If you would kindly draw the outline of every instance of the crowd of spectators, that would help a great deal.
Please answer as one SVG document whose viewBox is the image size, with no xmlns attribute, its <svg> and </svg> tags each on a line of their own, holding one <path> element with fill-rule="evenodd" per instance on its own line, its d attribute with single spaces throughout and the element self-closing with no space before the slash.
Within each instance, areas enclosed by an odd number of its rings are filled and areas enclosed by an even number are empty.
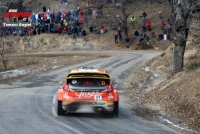
<svg viewBox="0 0 200 134">
<path fill-rule="evenodd" d="M 162 40 L 166 40 L 169 39 L 170 41 L 170 34 L 172 31 L 172 24 L 169 18 L 166 21 L 164 18 L 161 11 L 159 12 L 158 13 L 158 19 L 161 25 L 161 28 L 160 26 L 162 32 L 157 34 L 157 37 L 154 30 L 153 28 L 152 30 L 152 23 L 150 19 L 147 19 L 148 16 L 146 12 L 144 10 L 140 17 L 142 21 L 141 26 L 142 24 L 141 31 L 141 33 L 140 34 L 138 29 L 141 29 L 140 28 L 134 30 L 134 32 L 132 36 L 132 39 L 135 40 L 139 37 L 139 42 L 143 41 L 144 40 L 149 41 L 150 38 L 157 38 L 158 41 Z M 122 40 L 121 29 L 121 21 L 120 21 L 116 31 L 115 31 L 114 35 L 114 39 L 115 43 L 118 43 L 120 39 L 121 40 Z M 137 17 L 133 16 L 130 18 L 130 22 L 132 27 L 136 27 L 136 18 Z M 127 44 L 127 40 L 128 36 L 124 39 L 125 41 L 127 49 L 128 48 L 129 48 Z M 158 29 L 157 31 L 159 31 Z"/>
<path fill-rule="evenodd" d="M 58 11 L 51 11 L 50 7 L 46 8 L 44 5 L 41 12 L 37 13 L 33 13 L 30 17 L 26 19 L 27 21 L 32 23 L 32 27 L 2 27 L 0 28 L 0 32 L 1 36 L 10 35 L 28 36 L 33 35 L 44 33 L 56 33 L 64 35 L 65 34 L 73 35 L 73 37 L 80 36 L 86 36 L 86 30 L 82 27 L 87 23 L 88 17 L 89 16 L 93 15 L 95 20 L 96 18 L 96 14 L 94 15 L 95 10 L 91 11 L 93 9 L 89 8 L 90 3 L 88 2 L 87 4 L 88 8 L 82 12 L 78 6 L 76 10 Z M 98 28 L 95 26 L 90 26 L 89 28 L 91 32 L 99 33 L 103 34 L 105 32 L 103 23 Z M 13 22 L 21 22 L 20 18 L 10 18 L 6 21 Z M 67 0 L 61 0 L 61 4 L 67 4 Z"/>
</svg>

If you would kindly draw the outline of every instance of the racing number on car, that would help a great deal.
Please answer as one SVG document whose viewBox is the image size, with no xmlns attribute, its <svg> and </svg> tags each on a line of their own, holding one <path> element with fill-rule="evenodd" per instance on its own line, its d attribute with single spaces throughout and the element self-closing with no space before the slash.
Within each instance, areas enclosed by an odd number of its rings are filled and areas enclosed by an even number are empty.
<svg viewBox="0 0 200 134">
<path fill-rule="evenodd" d="M 94 96 L 94 100 L 102 100 L 102 96 Z"/>
<path fill-rule="evenodd" d="M 101 85 L 105 86 L 103 85 L 105 85 L 105 81 L 101 81 Z"/>
</svg>

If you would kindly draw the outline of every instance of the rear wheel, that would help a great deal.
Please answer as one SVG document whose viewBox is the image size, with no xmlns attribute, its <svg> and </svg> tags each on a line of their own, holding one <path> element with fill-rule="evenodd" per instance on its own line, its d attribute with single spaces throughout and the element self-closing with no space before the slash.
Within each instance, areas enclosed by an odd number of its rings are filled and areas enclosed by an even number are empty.
<svg viewBox="0 0 200 134">
<path fill-rule="evenodd" d="M 112 113 L 111 114 L 112 117 L 118 117 L 118 112 L 119 114 L 118 110 L 119 112 L 119 106 L 118 102 L 114 102 L 114 109 Z"/>
<path fill-rule="evenodd" d="M 57 115 L 60 116 L 66 115 L 65 114 L 65 112 L 62 107 L 62 101 L 58 101 L 57 108 Z"/>
</svg>

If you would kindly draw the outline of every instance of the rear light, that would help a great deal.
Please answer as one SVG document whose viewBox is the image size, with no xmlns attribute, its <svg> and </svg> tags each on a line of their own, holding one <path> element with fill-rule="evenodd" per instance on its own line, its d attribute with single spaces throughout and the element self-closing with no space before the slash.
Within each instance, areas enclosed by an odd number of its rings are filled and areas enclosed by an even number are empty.
<svg viewBox="0 0 200 134">
<path fill-rule="evenodd" d="M 107 92 L 111 92 L 113 90 L 113 86 L 112 85 L 108 85 Z"/>
<path fill-rule="evenodd" d="M 63 87 L 63 88 L 65 91 L 69 91 L 70 89 L 69 90 L 69 85 L 68 84 L 64 84 Z"/>
</svg>

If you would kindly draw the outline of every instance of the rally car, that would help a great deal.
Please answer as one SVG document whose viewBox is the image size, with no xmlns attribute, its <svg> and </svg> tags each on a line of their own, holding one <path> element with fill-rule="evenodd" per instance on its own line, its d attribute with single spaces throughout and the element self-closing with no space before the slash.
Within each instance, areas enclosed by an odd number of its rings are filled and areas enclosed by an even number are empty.
<svg viewBox="0 0 200 134">
<path fill-rule="evenodd" d="M 118 117 L 119 101 L 119 95 L 117 91 L 112 84 L 110 76 L 105 70 L 101 69 L 96 69 L 92 67 L 83 67 L 79 68 L 73 69 L 67 73 L 66 79 L 63 83 L 57 94 L 57 115 L 64 115 L 68 113 L 101 113 L 110 115 L 114 117 Z"/>
</svg>

